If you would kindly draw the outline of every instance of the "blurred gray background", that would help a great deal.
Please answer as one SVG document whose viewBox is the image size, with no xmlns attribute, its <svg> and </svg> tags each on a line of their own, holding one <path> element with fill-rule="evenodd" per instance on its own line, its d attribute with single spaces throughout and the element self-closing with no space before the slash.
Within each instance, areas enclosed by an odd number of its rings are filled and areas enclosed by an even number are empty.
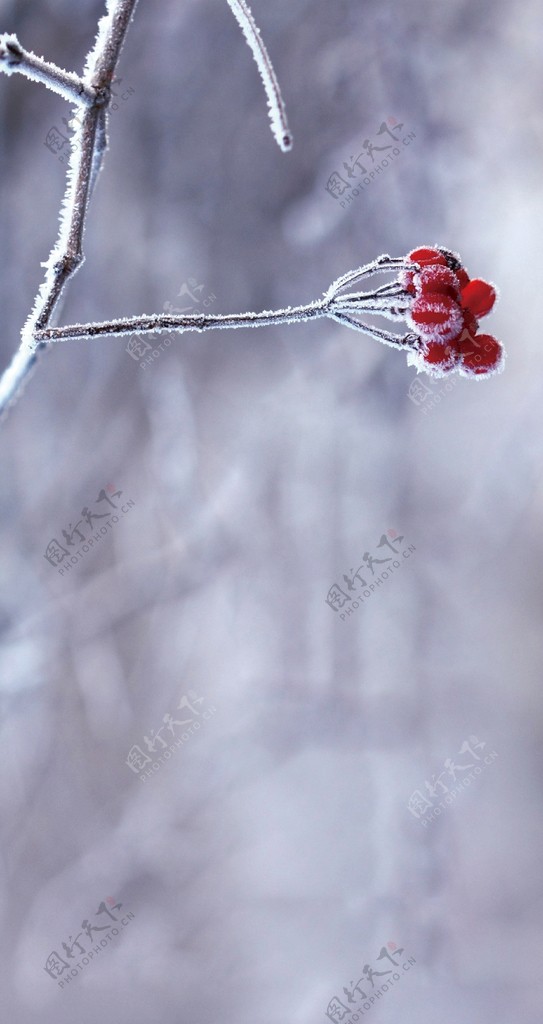
<svg viewBox="0 0 543 1024">
<path fill-rule="evenodd" d="M 461 252 L 469 271 L 501 286 L 500 304 L 484 326 L 507 346 L 507 370 L 489 381 L 426 382 L 434 394 L 418 406 L 408 394 L 415 375 L 402 354 L 332 322 L 178 337 L 144 370 L 126 351 L 124 338 L 51 346 L 1 430 L 1 627 L 2 1019 L 14 1024 L 143 1023 L 320 1024 L 332 997 L 357 980 L 389 941 L 417 962 L 368 1012 L 375 1024 L 542 1021 L 541 609 L 543 384 L 538 310 L 542 197 L 541 14 L 538 4 L 368 0 L 253 0 L 252 6 L 281 82 L 296 145 L 282 155 L 272 139 L 257 68 L 225 1 L 140 2 L 120 63 L 121 90 L 134 89 L 111 115 L 109 152 L 93 200 L 85 237 L 86 262 L 68 289 L 61 322 L 96 320 L 186 305 L 179 291 L 199 286 L 215 312 L 271 308 L 316 300 L 334 278 L 386 251 L 394 256 L 435 241 Z M 71 107 L 36 83 L 0 76 L 1 365 L 15 350 L 56 234 L 66 166 L 43 143 Z M 105 5 L 99 0 L 0 0 L 0 31 L 16 31 L 24 46 L 69 68 L 81 69 Z M 417 138 L 346 208 L 325 191 L 326 180 L 392 117 Z M 43 558 L 47 543 L 76 521 L 109 484 L 135 503 L 102 540 L 63 576 Z M 324 602 L 330 586 L 359 565 L 389 529 L 417 551 L 345 621 Z M 473 735 L 498 758 L 424 829 L 406 804 Z M 43 969 L 49 955 L 74 939 L 108 897 L 135 916 L 63 990 Z M 214 714 L 144 783 L 125 761 L 192 690 Z"/>
</svg>

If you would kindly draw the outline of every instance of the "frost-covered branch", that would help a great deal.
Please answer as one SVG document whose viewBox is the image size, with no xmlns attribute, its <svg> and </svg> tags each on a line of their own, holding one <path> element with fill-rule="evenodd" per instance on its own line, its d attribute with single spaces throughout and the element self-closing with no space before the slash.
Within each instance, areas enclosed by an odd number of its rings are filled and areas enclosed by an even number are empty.
<svg viewBox="0 0 543 1024">
<path fill-rule="evenodd" d="M 96 100 L 95 90 L 87 86 L 81 77 L 73 73 L 68 72 L 24 49 L 15 35 L 2 34 L 0 38 L 0 70 L 9 75 L 17 72 L 32 80 L 45 84 L 48 88 L 72 102 L 80 104 L 93 104 Z"/>
<path fill-rule="evenodd" d="M 90 324 L 59 327 L 54 322 L 63 288 L 83 262 L 82 240 L 89 201 L 107 146 L 107 117 L 116 66 L 137 0 L 106 0 L 107 14 L 99 21 L 97 39 L 87 58 L 82 78 L 26 52 L 13 35 L 0 35 L 0 67 L 9 74 L 18 71 L 45 84 L 75 103 L 83 115 L 76 119 L 58 239 L 45 265 L 45 276 L 32 311 L 22 331 L 20 348 L 0 379 L 0 415 L 13 403 L 36 363 L 37 353 L 52 342 L 168 331 L 182 332 L 289 324 L 326 316 L 392 346 L 407 350 L 408 362 L 434 376 L 443 376 L 457 369 L 466 376 L 484 377 L 503 369 L 503 347 L 490 335 L 478 334 L 478 320 L 492 309 L 497 291 L 481 279 L 470 279 L 458 255 L 440 246 L 418 248 L 405 257 L 391 258 L 386 255 L 337 279 L 318 302 L 279 310 L 226 315 L 179 316 L 154 314 Z M 292 141 L 279 88 L 270 60 L 245 0 L 228 0 L 253 52 L 265 85 L 274 136 L 283 150 L 290 149 Z M 406 322 L 409 332 L 401 336 L 365 323 L 368 314 Z M 381 272 L 398 274 L 395 280 L 368 293 L 357 290 L 359 281 Z"/>
<path fill-rule="evenodd" d="M 493 286 L 480 279 L 471 280 L 457 255 L 442 247 L 425 247 L 413 251 L 405 257 L 392 258 L 386 254 L 334 281 L 321 300 L 305 305 L 271 311 L 187 316 L 156 314 L 83 325 L 73 325 L 43 330 L 35 335 L 41 343 L 156 333 L 234 329 L 301 322 L 320 317 L 328 317 L 393 347 L 406 350 L 408 363 L 435 377 L 443 377 L 456 370 L 465 376 L 483 378 L 501 371 L 505 362 L 502 345 L 492 336 L 478 333 L 478 320 L 492 310 L 497 294 Z M 369 314 L 397 321 L 405 321 L 410 330 L 402 336 L 365 322 Z M 396 279 L 369 292 L 358 291 L 357 287 L 362 280 L 380 273 L 395 273 Z"/>
<path fill-rule="evenodd" d="M 78 324 L 44 330 L 38 333 L 38 338 L 44 343 L 80 340 L 166 332 L 183 333 L 190 331 L 202 332 L 210 330 L 268 326 L 296 323 L 327 316 L 395 347 L 403 348 L 418 340 L 411 334 L 400 336 L 357 321 L 348 315 L 349 307 L 322 301 L 316 303 L 276 310 L 235 314 L 205 314 L 184 317 L 164 314 L 148 315 L 82 325 Z M 397 319 L 398 315 L 392 310 L 375 302 L 365 301 L 358 304 L 357 311 Z"/>
<path fill-rule="evenodd" d="M 22 331 L 20 348 L 0 380 L 0 416 L 16 398 L 37 362 L 37 352 L 45 347 L 35 334 L 51 325 L 61 295 L 67 282 L 76 272 L 83 261 L 82 240 L 89 199 L 106 147 L 106 115 L 111 97 L 110 88 L 122 46 L 137 0 L 107 0 L 107 12 L 99 23 L 96 41 L 87 58 L 83 77 L 65 75 L 64 83 L 73 79 L 82 84 L 83 90 L 78 96 L 78 104 L 87 103 L 83 117 L 76 124 L 68 169 L 66 190 L 61 208 L 59 236 L 45 265 L 45 277 L 36 299 L 33 310 Z M 9 73 L 25 66 L 26 54 L 14 36 L 2 36 L 3 46 L 0 62 Z M 52 76 L 45 82 L 51 86 Z M 54 67 L 43 62 L 43 67 Z"/>
<path fill-rule="evenodd" d="M 244 0 L 227 0 L 238 22 L 251 49 L 262 78 L 267 98 L 272 131 L 277 143 L 283 152 L 289 151 L 292 147 L 292 137 L 287 120 L 286 112 L 278 82 L 272 64 L 249 7 Z"/>
<path fill-rule="evenodd" d="M 89 201 L 107 148 L 107 117 L 111 96 L 111 86 L 120 53 L 137 0 L 106 0 L 106 13 L 99 22 L 96 42 L 87 56 L 83 76 L 68 72 L 24 49 L 14 34 L 0 34 L 0 69 L 9 74 L 19 72 L 55 91 L 84 111 L 74 130 L 65 193 L 61 209 L 59 236 L 45 265 L 45 276 L 32 311 L 21 333 L 21 346 L 0 378 L 0 417 L 16 399 L 37 362 L 38 354 L 52 338 L 47 333 L 54 328 L 54 319 L 64 287 L 83 262 L 82 240 Z M 244 0 L 228 0 L 252 50 L 263 79 L 268 101 L 273 132 L 281 149 L 291 149 L 292 142 L 281 95 L 274 70 L 250 11 Z"/>
<path fill-rule="evenodd" d="M 389 285 L 371 292 L 344 293 L 345 287 L 378 272 L 390 272 L 406 265 L 405 260 L 392 260 L 387 256 L 383 256 L 372 263 L 344 276 L 332 284 L 321 300 L 308 304 L 278 310 L 235 314 L 202 314 L 190 316 L 164 314 L 144 315 L 98 323 L 71 325 L 38 331 L 35 339 L 42 343 L 79 340 L 168 331 L 179 333 L 220 329 L 232 329 L 296 323 L 320 317 L 331 317 L 375 336 L 375 329 L 363 324 L 348 321 L 348 314 L 375 314 L 395 320 L 402 319 L 410 303 L 410 296 L 399 284 Z M 379 332 L 381 339 L 400 347 L 404 345 L 404 339 L 388 332 Z"/>
</svg>

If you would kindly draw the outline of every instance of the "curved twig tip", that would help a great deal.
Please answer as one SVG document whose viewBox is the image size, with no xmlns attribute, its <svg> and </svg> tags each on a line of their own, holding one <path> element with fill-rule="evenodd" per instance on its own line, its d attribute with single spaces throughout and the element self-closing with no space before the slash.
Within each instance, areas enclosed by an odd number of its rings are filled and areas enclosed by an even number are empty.
<svg viewBox="0 0 543 1024">
<path fill-rule="evenodd" d="M 293 140 L 288 124 L 286 112 L 280 89 L 273 66 L 249 7 L 245 0 L 228 0 L 229 5 L 244 34 L 246 40 L 252 51 L 256 63 L 260 72 L 267 98 L 272 132 L 281 150 L 285 153 L 292 148 Z"/>
</svg>

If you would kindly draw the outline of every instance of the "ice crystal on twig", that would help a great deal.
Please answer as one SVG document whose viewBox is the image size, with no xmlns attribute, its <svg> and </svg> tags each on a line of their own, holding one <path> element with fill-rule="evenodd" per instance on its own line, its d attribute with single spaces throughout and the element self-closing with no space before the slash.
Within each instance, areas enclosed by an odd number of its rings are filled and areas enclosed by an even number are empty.
<svg viewBox="0 0 543 1024">
<path fill-rule="evenodd" d="M 278 82 L 272 64 L 249 7 L 245 0 L 227 0 L 236 18 L 251 49 L 262 79 L 267 99 L 272 132 L 280 148 L 286 152 L 292 148 L 292 137 L 287 120 L 286 112 Z"/>
</svg>

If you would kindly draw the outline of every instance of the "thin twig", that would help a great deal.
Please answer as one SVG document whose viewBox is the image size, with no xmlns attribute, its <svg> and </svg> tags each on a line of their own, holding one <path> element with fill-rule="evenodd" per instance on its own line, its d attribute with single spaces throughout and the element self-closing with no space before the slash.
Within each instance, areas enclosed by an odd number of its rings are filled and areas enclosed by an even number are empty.
<svg viewBox="0 0 543 1024">
<path fill-rule="evenodd" d="M 273 311 L 249 312 L 238 314 L 204 314 L 193 316 L 177 316 L 165 314 L 147 315 L 98 323 L 79 324 L 41 330 L 35 334 L 38 341 L 44 343 L 90 339 L 167 331 L 183 332 L 265 326 L 299 322 L 328 315 L 328 305 L 325 301 Z"/>
<path fill-rule="evenodd" d="M 9 75 L 17 72 L 22 74 L 29 79 L 45 84 L 48 88 L 72 102 L 84 105 L 93 104 L 96 100 L 95 90 L 88 87 L 80 76 L 66 71 L 23 48 L 14 34 L 2 34 L 0 38 L 0 70 Z"/>
<path fill-rule="evenodd" d="M 342 324 L 346 324 L 351 327 L 392 347 L 403 349 L 407 348 L 410 349 L 415 347 L 418 340 L 416 336 L 411 334 L 407 334 L 399 336 L 372 325 L 368 325 L 360 322 L 351 316 L 343 312 L 335 312 L 330 314 L 334 320 Z"/>
<path fill-rule="evenodd" d="M 350 322 L 348 315 L 374 314 L 394 320 L 403 319 L 407 308 L 405 291 L 397 290 L 389 296 L 378 292 L 332 295 L 328 291 L 321 300 L 309 304 L 270 311 L 250 312 L 235 314 L 201 314 L 186 316 L 163 313 L 126 318 L 98 323 L 68 325 L 61 327 L 50 327 L 36 332 L 35 337 L 38 342 L 44 344 L 64 341 L 87 340 L 136 334 L 141 335 L 165 331 L 181 333 L 188 331 L 202 331 L 220 329 L 232 329 L 294 323 L 325 316 Z M 363 330 L 365 326 L 356 322 L 357 329 Z M 403 306 L 397 302 L 399 297 L 403 302 Z"/>
<path fill-rule="evenodd" d="M 16 398 L 37 361 L 37 352 L 45 347 L 35 335 L 50 326 L 61 294 L 67 282 L 76 272 L 83 261 L 82 239 L 90 195 L 106 145 L 106 113 L 111 97 L 110 88 L 122 46 L 137 0 L 110 0 L 108 12 L 99 23 L 96 42 L 87 59 L 83 80 L 85 95 L 92 94 L 94 101 L 87 108 L 80 123 L 76 128 L 68 168 L 67 185 L 60 216 L 60 228 L 58 238 L 45 265 L 46 272 L 32 312 L 23 329 L 20 348 L 0 380 L 0 415 L 5 412 Z M 2 63 L 12 70 L 21 67 L 22 62 L 9 46 L 5 47 L 9 55 Z M 5 63 L 11 59 L 15 64 Z"/>
<path fill-rule="evenodd" d="M 23 49 L 15 35 L 0 35 L 0 69 L 9 74 L 18 72 L 49 87 L 85 111 L 76 127 L 72 138 L 66 190 L 61 210 L 59 236 L 45 265 L 46 272 L 32 311 L 21 333 L 21 346 L 0 378 L 0 418 L 19 396 L 47 340 L 62 340 L 48 336 L 54 328 L 54 319 L 59 310 L 59 300 L 66 284 L 83 262 L 82 239 L 89 202 L 107 146 L 107 117 L 111 96 L 111 86 L 120 53 L 137 0 L 106 0 L 107 12 L 99 22 L 96 43 L 87 56 L 83 77 L 67 72 Z M 242 0 L 227 0 L 252 50 L 261 73 L 267 95 L 273 132 L 281 148 L 286 151 L 291 148 L 292 140 L 280 91 L 273 67 L 247 4 Z M 241 326 L 251 323 L 278 322 L 278 313 L 246 314 L 243 323 L 234 323 L 236 318 L 223 317 L 220 326 Z M 104 333 L 102 325 L 75 325 L 79 333 L 74 337 L 92 337 Z M 134 318 L 126 323 L 146 321 L 146 330 L 169 329 L 157 324 L 161 317 Z M 320 314 L 308 309 L 305 319 Z M 68 334 L 73 328 L 62 328 L 62 339 Z M 181 329 L 208 329 L 186 325 L 181 325 Z M 128 333 L 117 329 L 113 333 Z"/>
<path fill-rule="evenodd" d="M 279 85 L 272 64 L 249 7 L 244 0 L 228 0 L 231 9 L 238 22 L 251 49 L 262 78 L 267 98 L 272 131 L 275 138 L 281 150 L 285 152 L 291 150 L 293 142 Z"/>
</svg>

